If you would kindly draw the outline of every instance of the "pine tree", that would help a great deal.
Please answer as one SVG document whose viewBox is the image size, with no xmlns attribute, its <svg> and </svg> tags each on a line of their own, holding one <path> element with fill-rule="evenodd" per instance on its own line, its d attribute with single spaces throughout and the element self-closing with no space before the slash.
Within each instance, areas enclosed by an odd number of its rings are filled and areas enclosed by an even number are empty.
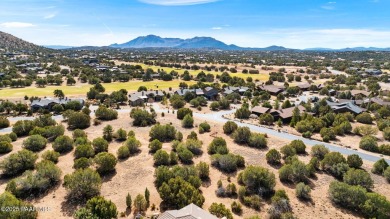
<svg viewBox="0 0 390 219">
<path fill-rule="evenodd" d="M 148 208 L 150 205 L 150 193 L 147 187 L 145 190 L 145 197 L 147 205 Z"/>
<path fill-rule="evenodd" d="M 129 207 L 129 210 L 131 210 L 132 204 L 132 199 L 130 194 L 128 193 L 126 197 L 126 205 L 128 209 Z"/>
</svg>

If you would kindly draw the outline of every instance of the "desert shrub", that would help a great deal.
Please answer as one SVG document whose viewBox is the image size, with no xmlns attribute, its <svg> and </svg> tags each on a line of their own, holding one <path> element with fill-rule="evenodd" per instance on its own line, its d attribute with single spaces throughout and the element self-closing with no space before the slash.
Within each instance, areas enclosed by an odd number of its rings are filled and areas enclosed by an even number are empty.
<svg viewBox="0 0 390 219">
<path fill-rule="evenodd" d="M 0 195 L 0 208 L 5 209 L 11 208 L 17 206 L 21 209 L 32 209 L 33 207 L 34 206 L 26 202 L 24 202 L 18 199 L 12 194 L 9 192 L 5 192 Z M 39 216 L 37 211 L 7 211 L 3 210 L 5 211 L 0 211 L 0 218 L 9 219 L 19 218 L 28 219 L 35 219 Z"/>
<path fill-rule="evenodd" d="M 39 127 L 35 127 L 32 131 L 30 131 L 29 135 L 41 135 L 51 141 L 55 140 L 58 137 L 64 135 L 65 129 L 66 128 L 62 125 L 58 125 L 54 126 L 47 126 L 43 128 Z"/>
<path fill-rule="evenodd" d="M 271 219 L 278 218 L 293 218 L 291 214 L 292 209 L 290 204 L 289 199 L 285 191 L 283 190 L 277 190 L 274 195 L 271 199 L 271 206 L 268 211 L 269 214 Z"/>
<path fill-rule="evenodd" d="M 306 181 L 309 174 L 308 172 L 305 164 L 297 159 L 295 159 L 290 163 L 292 164 L 286 164 L 281 168 L 279 170 L 279 177 L 281 181 L 299 182 L 303 182 Z"/>
<path fill-rule="evenodd" d="M 99 137 L 97 138 L 96 138 L 92 141 L 92 145 L 95 152 L 95 154 L 97 154 L 103 152 L 107 152 L 108 150 L 108 145 L 109 145 L 108 141 L 103 138 Z"/>
<path fill-rule="evenodd" d="M 89 127 L 91 122 L 91 120 L 90 116 L 85 114 L 81 112 L 73 112 L 68 115 L 68 125 L 70 129 L 84 129 Z"/>
<path fill-rule="evenodd" d="M 383 159 L 383 158 L 375 162 L 373 166 L 372 173 L 373 173 L 377 174 L 382 175 L 385 170 L 386 170 L 388 166 L 389 168 L 389 165 L 386 160 Z"/>
<path fill-rule="evenodd" d="M 87 138 L 87 136 L 86 132 L 80 129 L 74 129 L 72 135 L 73 139 L 76 139 L 81 137 L 82 138 Z"/>
<path fill-rule="evenodd" d="M 83 201 L 93 197 L 99 195 L 102 182 L 101 178 L 97 172 L 91 169 L 87 168 L 85 169 L 79 169 L 74 172 L 70 174 L 65 175 L 64 180 L 64 186 L 68 192 L 67 198 L 72 200 Z"/>
<path fill-rule="evenodd" d="M 227 208 L 222 203 L 218 204 L 216 203 L 212 203 L 208 210 L 209 210 L 209 212 L 219 218 L 224 218 L 222 217 L 229 219 L 233 219 L 233 217 L 231 211 Z"/>
<path fill-rule="evenodd" d="M 197 140 L 198 138 L 196 132 L 192 131 L 191 132 L 187 137 L 187 139 L 192 139 Z"/>
<path fill-rule="evenodd" d="M 298 183 L 295 190 L 296 196 L 297 197 L 300 199 L 309 200 L 310 198 L 310 194 L 311 190 L 310 186 L 306 185 L 302 182 L 300 183 Z"/>
<path fill-rule="evenodd" d="M 104 197 L 100 196 L 96 196 L 87 201 L 86 206 L 77 210 L 74 215 L 74 218 L 78 219 L 93 218 L 101 218 L 108 219 L 117 218 L 117 214 L 118 214 L 116 205 L 112 202 L 109 200 L 104 199 Z"/>
<path fill-rule="evenodd" d="M 91 163 L 91 160 L 85 157 L 81 157 L 81 158 L 75 160 L 74 163 L 73 168 L 76 169 L 85 169 L 89 167 L 90 167 Z"/>
<path fill-rule="evenodd" d="M 228 135 L 233 134 L 231 133 L 235 132 L 238 127 L 238 126 L 235 122 L 231 121 L 229 121 L 225 123 L 223 127 L 224 133 Z"/>
<path fill-rule="evenodd" d="M 210 109 L 213 111 L 215 111 L 219 109 L 220 107 L 220 106 L 219 102 L 215 101 L 210 104 Z"/>
<path fill-rule="evenodd" d="M 242 211 L 242 206 L 239 202 L 233 201 L 233 203 L 231 205 L 232 212 L 238 215 L 241 215 L 243 210 Z"/>
<path fill-rule="evenodd" d="M 116 110 L 110 109 L 103 105 L 102 105 L 96 110 L 95 115 L 97 119 L 106 121 L 113 120 L 117 119 L 118 118 L 118 114 Z"/>
<path fill-rule="evenodd" d="M 124 159 L 129 157 L 130 156 L 130 152 L 128 147 L 126 146 L 122 146 L 118 149 L 117 154 L 118 158 L 120 159 Z"/>
<path fill-rule="evenodd" d="M 262 134 L 256 133 L 251 133 L 248 143 L 248 146 L 256 148 L 266 148 L 267 146 L 267 141 L 266 137 Z"/>
<path fill-rule="evenodd" d="M 13 142 L 17 140 L 18 136 L 13 132 L 9 133 L 8 135 L 11 139 Z"/>
<path fill-rule="evenodd" d="M 160 149 L 159 150 L 158 149 L 154 155 L 153 154 L 154 164 L 155 166 L 166 165 L 167 167 L 170 163 L 170 158 L 169 154 L 164 150 Z"/>
<path fill-rule="evenodd" d="M 174 177 L 176 178 L 171 178 L 166 182 L 162 183 L 162 184 L 158 189 L 160 196 L 165 204 L 171 208 L 178 209 L 184 207 L 189 204 L 192 203 L 198 206 L 202 206 L 205 200 L 203 196 L 196 187 L 195 187 L 190 183 L 186 181 L 181 177 Z"/>
<path fill-rule="evenodd" d="M 242 165 L 242 158 L 239 157 L 239 155 L 229 154 L 222 155 L 220 154 L 216 154 L 211 156 L 211 164 L 216 167 L 222 171 L 227 172 L 233 172 L 237 170 L 237 168 L 244 167 L 245 165 L 245 161 Z"/>
<path fill-rule="evenodd" d="M 313 157 L 317 157 L 320 161 L 321 160 L 325 157 L 325 155 L 329 153 L 329 149 L 327 148 L 323 145 L 314 145 L 311 150 L 311 154 Z"/>
<path fill-rule="evenodd" d="M 33 121 L 25 120 L 19 120 L 21 121 L 17 121 L 13 126 L 12 131 L 13 132 L 19 137 L 28 135 L 30 131 L 34 128 L 34 124 Z"/>
<path fill-rule="evenodd" d="M 192 110 L 188 108 L 180 108 L 179 110 L 178 108 L 176 115 L 177 115 L 177 119 L 182 120 L 183 120 L 186 115 L 188 115 L 192 116 L 193 114 Z"/>
<path fill-rule="evenodd" d="M 180 141 L 184 140 L 183 139 L 183 134 L 179 131 L 177 132 L 176 132 L 175 136 L 175 140 Z"/>
<path fill-rule="evenodd" d="M 387 167 L 385 171 L 383 173 L 384 177 L 386 178 L 389 183 L 390 181 L 390 167 Z"/>
<path fill-rule="evenodd" d="M 0 135 L 0 141 L 3 141 L 11 143 L 12 141 L 13 140 L 9 137 L 11 136 L 5 135 Z"/>
<path fill-rule="evenodd" d="M 348 165 L 348 164 L 342 162 L 340 163 L 334 164 L 334 165 L 330 167 L 327 171 L 331 174 L 336 178 L 338 179 L 342 179 L 346 172 L 350 169 Z"/>
<path fill-rule="evenodd" d="M 266 155 L 266 159 L 268 163 L 273 165 L 280 164 L 281 156 L 281 155 L 276 149 L 272 149 L 268 151 Z"/>
<path fill-rule="evenodd" d="M 9 127 L 10 126 L 10 122 L 9 121 L 6 117 L 2 116 L 0 116 L 0 129 Z"/>
<path fill-rule="evenodd" d="M 366 112 L 364 112 L 356 116 L 356 121 L 360 123 L 367 124 L 372 124 L 373 119 L 372 118 L 370 114 Z"/>
<path fill-rule="evenodd" d="M 347 163 L 349 166 L 349 167 L 357 169 L 361 167 L 363 163 L 363 162 L 359 155 L 355 154 L 352 154 L 347 157 Z"/>
<path fill-rule="evenodd" d="M 73 148 L 73 141 L 70 137 L 66 136 L 60 136 L 56 138 L 52 145 L 54 151 L 61 153 L 65 153 L 71 151 Z"/>
<path fill-rule="evenodd" d="M 269 194 L 274 191 L 275 183 L 275 175 L 267 169 L 262 167 L 256 166 L 249 166 L 245 168 L 245 169 L 242 173 L 242 181 L 245 186 L 247 192 L 251 194 L 265 195 Z"/>
<path fill-rule="evenodd" d="M 199 124 L 199 128 L 202 128 L 204 132 L 210 132 L 211 126 L 206 122 L 201 123 Z"/>
<path fill-rule="evenodd" d="M 251 136 L 251 133 L 249 128 L 247 127 L 239 127 L 234 131 L 233 136 L 234 141 L 239 144 L 246 144 L 248 143 Z"/>
<path fill-rule="evenodd" d="M 131 110 L 130 117 L 133 118 L 133 125 L 136 126 L 145 127 L 156 123 L 155 116 L 156 118 L 156 114 L 154 113 L 150 113 L 147 111 L 136 108 Z"/>
<path fill-rule="evenodd" d="M 187 128 L 192 128 L 194 123 L 194 120 L 192 116 L 188 114 L 185 116 L 184 117 L 182 121 L 182 127 Z"/>
<path fill-rule="evenodd" d="M 13 176 L 21 173 L 25 171 L 26 170 L 33 169 L 36 161 L 38 157 L 36 154 L 28 150 L 23 149 L 23 150 L 17 152 L 12 154 L 8 157 L 3 160 L 0 164 L 0 168 L 3 170 L 3 174 L 9 176 Z"/>
<path fill-rule="evenodd" d="M 74 140 L 74 145 L 77 146 L 87 144 L 91 145 L 91 142 L 85 137 L 78 137 L 78 138 Z"/>
<path fill-rule="evenodd" d="M 13 150 L 13 146 L 10 142 L 6 141 L 0 141 L 0 154 L 3 154 L 11 152 Z"/>
<path fill-rule="evenodd" d="M 114 135 L 114 139 L 115 137 L 117 141 L 125 141 L 127 138 L 127 133 L 124 129 L 120 128 L 121 129 L 118 129 Z"/>
<path fill-rule="evenodd" d="M 208 147 L 208 153 L 212 155 L 213 154 L 228 154 L 229 152 L 226 141 L 221 137 L 218 137 L 214 138 Z"/>
<path fill-rule="evenodd" d="M 193 154 L 188 148 L 182 145 L 180 145 L 179 147 L 178 145 L 177 151 L 176 149 L 177 153 L 177 154 L 182 163 L 188 164 L 191 163 L 194 155 Z"/>
<path fill-rule="evenodd" d="M 382 144 L 378 149 L 379 153 L 386 155 L 390 155 L 390 145 L 388 144 Z"/>
<path fill-rule="evenodd" d="M 150 143 L 148 147 L 149 147 L 151 153 L 154 153 L 162 148 L 162 143 L 158 140 L 156 139 L 151 142 Z"/>
<path fill-rule="evenodd" d="M 154 126 L 150 129 L 149 135 L 151 139 L 152 140 L 156 139 L 162 142 L 165 142 L 175 140 L 176 138 L 177 131 L 176 130 L 172 125 L 166 124 L 168 125 L 162 125 L 158 124 Z"/>
<path fill-rule="evenodd" d="M 373 152 L 377 152 L 379 150 L 376 138 L 372 136 L 363 136 L 360 141 L 359 146 L 361 149 Z"/>
<path fill-rule="evenodd" d="M 187 139 L 187 140 L 184 144 L 187 149 L 191 151 L 194 155 L 200 155 L 202 154 L 202 150 L 201 150 L 203 142 L 196 139 Z"/>
<path fill-rule="evenodd" d="M 82 157 L 89 158 L 94 157 L 95 153 L 93 147 L 91 145 L 87 144 L 85 145 L 81 145 L 76 147 L 74 155 L 75 157 L 75 159 L 82 158 Z"/>
<path fill-rule="evenodd" d="M 54 163 L 50 161 L 45 160 L 37 163 L 35 172 L 31 171 L 25 172 L 22 176 L 15 179 L 9 182 L 7 186 L 6 190 L 11 192 L 17 197 L 25 198 L 29 196 L 36 196 L 45 192 L 53 186 L 57 184 L 61 177 L 61 170 Z"/>
<path fill-rule="evenodd" d="M 134 154 L 138 152 L 139 152 L 141 145 L 140 141 L 139 141 L 134 137 L 130 137 L 124 142 L 124 146 L 128 147 L 130 154 Z"/>
<path fill-rule="evenodd" d="M 384 129 L 383 132 L 383 138 L 386 140 L 390 140 L 390 127 L 388 127 Z"/>
<path fill-rule="evenodd" d="M 327 154 L 326 154 L 324 158 L 321 162 L 321 168 L 326 171 L 327 170 L 328 170 L 333 166 L 339 163 L 346 163 L 346 160 L 341 153 L 337 152 L 331 152 Z"/>
<path fill-rule="evenodd" d="M 196 170 L 197 168 L 199 178 L 204 179 L 208 179 L 209 177 L 210 169 L 209 171 L 209 166 L 208 164 L 204 162 L 201 162 L 196 165 Z"/>
<path fill-rule="evenodd" d="M 235 114 L 235 118 L 240 119 L 249 119 L 249 117 L 251 113 L 251 111 L 246 107 L 241 107 L 240 109 L 236 110 Z"/>
<path fill-rule="evenodd" d="M 323 139 L 324 142 L 329 142 L 331 140 L 335 140 L 336 138 L 336 134 L 333 129 L 334 128 L 325 128 L 325 127 L 320 130 L 320 134 Z"/>
<path fill-rule="evenodd" d="M 290 143 L 290 147 L 291 146 L 295 149 L 297 154 L 302 154 L 306 153 L 305 148 L 306 150 L 306 145 L 304 144 L 302 140 L 294 140 Z"/>
<path fill-rule="evenodd" d="M 171 165 L 175 165 L 179 163 L 178 162 L 179 159 L 177 155 L 174 151 L 171 151 L 170 154 L 170 163 Z"/>
<path fill-rule="evenodd" d="M 57 163 L 60 155 L 61 154 L 53 150 L 47 150 L 49 151 L 45 151 L 42 155 L 42 158 L 45 160 L 52 161 L 53 163 Z"/>
<path fill-rule="evenodd" d="M 94 161 L 97 166 L 96 169 L 98 173 L 102 174 L 106 174 L 115 170 L 115 167 L 117 163 L 117 160 L 113 154 L 106 152 L 102 152 L 100 153 L 99 153 L 95 156 Z"/>
<path fill-rule="evenodd" d="M 283 153 L 283 158 L 286 159 L 286 158 L 291 157 L 295 155 L 296 155 L 296 151 L 295 148 L 290 145 L 286 145 L 282 147 L 281 150 L 282 155 Z"/>
<path fill-rule="evenodd" d="M 363 170 L 359 169 L 350 168 L 344 175 L 343 177 L 343 181 L 348 184 L 351 185 L 358 185 L 364 188 L 369 189 L 373 187 L 373 181 L 370 176 L 370 174 Z"/>
<path fill-rule="evenodd" d="M 112 126 L 110 125 L 106 125 L 103 129 L 103 139 L 109 142 L 111 142 L 113 138 L 113 133 L 114 131 Z"/>
</svg>

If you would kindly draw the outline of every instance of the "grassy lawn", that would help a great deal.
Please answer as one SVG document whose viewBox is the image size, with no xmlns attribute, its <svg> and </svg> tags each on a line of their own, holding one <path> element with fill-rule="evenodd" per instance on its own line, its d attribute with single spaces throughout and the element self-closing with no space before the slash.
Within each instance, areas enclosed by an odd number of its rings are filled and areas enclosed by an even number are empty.
<svg viewBox="0 0 390 219">
<path fill-rule="evenodd" d="M 47 86 L 44 88 L 31 87 L 21 88 L 6 88 L 0 90 L 0 98 L 20 98 L 26 96 L 38 96 L 42 97 L 45 96 L 49 97 L 53 95 L 54 90 L 61 89 L 67 96 L 71 96 L 86 95 L 92 85 L 86 84 L 81 84 L 74 86 Z M 158 89 L 167 89 L 170 87 L 177 89 L 179 85 L 180 81 L 176 80 L 174 81 L 152 81 L 148 82 L 138 81 L 120 82 L 110 83 L 103 83 L 103 85 L 106 89 L 106 93 L 110 93 L 121 89 L 125 89 L 130 92 L 135 91 L 141 86 L 145 86 L 149 89 L 157 89 L 156 85 L 158 84 Z M 191 85 L 197 83 L 193 81 L 188 81 L 187 84 Z"/>
<path fill-rule="evenodd" d="M 261 81 L 266 81 L 269 79 L 269 75 L 265 73 L 255 74 L 245 74 L 241 73 L 237 72 L 239 73 L 230 73 L 231 76 L 236 76 L 245 79 L 248 77 L 252 77 L 255 81 L 257 79 Z M 183 74 L 185 70 L 183 69 L 178 69 L 166 67 L 162 67 L 146 65 L 142 63 L 133 63 L 131 64 L 136 64 L 142 66 L 143 69 L 151 68 L 152 69 L 155 71 L 157 71 L 159 69 L 163 69 L 164 71 L 169 73 L 170 72 L 173 70 L 177 72 L 179 72 L 179 74 Z M 203 71 L 207 74 L 210 73 L 214 75 L 215 76 L 223 74 L 221 73 L 223 72 L 207 71 Z M 198 71 L 192 70 L 188 70 L 191 75 L 196 76 L 198 76 L 196 75 L 202 71 L 200 70 L 196 70 Z"/>
</svg>

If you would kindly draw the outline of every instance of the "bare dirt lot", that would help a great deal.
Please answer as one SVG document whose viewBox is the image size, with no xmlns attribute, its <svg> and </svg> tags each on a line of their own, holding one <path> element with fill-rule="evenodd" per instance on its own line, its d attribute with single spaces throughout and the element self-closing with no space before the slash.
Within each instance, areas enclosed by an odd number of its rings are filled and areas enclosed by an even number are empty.
<svg viewBox="0 0 390 219">
<path fill-rule="evenodd" d="M 207 121 L 211 126 L 211 133 L 199 134 L 196 127 L 192 129 L 181 129 L 181 121 L 177 120 L 175 114 L 170 113 L 162 117 L 159 113 L 157 120 L 162 124 L 172 123 L 176 128 L 182 132 L 185 138 L 192 131 L 197 131 L 199 139 L 203 141 L 203 154 L 193 160 L 195 164 L 201 161 L 210 163 L 210 157 L 207 153 L 207 147 L 214 137 L 219 136 L 225 138 L 231 152 L 245 157 L 246 165 L 259 165 L 269 169 L 276 174 L 276 189 L 285 189 L 290 199 L 294 215 L 299 218 L 360 218 L 349 211 L 343 210 L 332 204 L 327 195 L 329 183 L 335 179 L 331 176 L 324 173 L 317 173 L 317 179 L 310 179 L 312 202 L 302 202 L 295 197 L 295 186 L 281 183 L 278 177 L 278 169 L 267 164 L 265 155 L 269 149 L 274 148 L 279 149 L 289 142 L 282 139 L 268 138 L 268 148 L 263 150 L 255 149 L 235 144 L 231 138 L 223 133 L 222 124 Z M 86 131 L 90 140 L 102 136 L 102 128 L 109 124 L 113 126 L 115 130 L 122 128 L 128 131 L 134 130 L 137 138 L 142 144 L 140 153 L 123 161 L 119 161 L 114 174 L 105 177 L 101 190 L 101 195 L 115 203 L 119 212 L 124 212 L 126 208 L 125 199 L 128 192 L 133 198 L 138 194 L 143 194 L 146 188 L 150 189 L 151 197 L 150 203 L 159 206 L 161 200 L 154 185 L 154 175 L 153 158 L 148 149 L 150 127 L 136 128 L 131 125 L 132 120 L 127 113 L 120 113 L 118 119 L 110 122 L 104 122 L 100 125 L 89 127 Z M 60 218 L 71 218 L 77 207 L 66 203 L 66 191 L 61 181 L 60 185 L 41 197 L 31 201 L 35 206 L 44 207 L 49 207 L 51 211 L 39 213 L 39 218 L 45 219 Z M 237 173 L 227 175 L 212 167 L 210 173 L 210 184 L 203 185 L 201 189 L 206 200 L 202 208 L 207 209 L 213 202 L 222 203 L 229 207 L 234 200 L 229 198 L 218 198 L 215 194 L 218 180 L 222 180 L 223 184 L 227 185 L 228 175 L 237 186 Z M 390 198 L 390 186 L 383 177 L 371 174 L 375 183 L 373 190 Z M 64 175 L 73 172 L 74 151 L 62 156 L 57 164 L 62 170 Z M 243 215 L 239 216 L 235 215 L 234 218 L 242 218 L 254 215 L 259 215 L 266 219 L 269 203 L 264 201 L 260 212 L 244 207 Z M 121 143 L 113 141 L 109 146 L 109 152 L 115 154 Z M 13 153 L 21 149 L 22 137 L 14 143 Z M 4 192 L 7 180 L 1 180 L 0 192 Z M 372 167 L 372 163 L 364 162 L 363 168 L 369 171 Z M 171 148 L 170 143 L 165 143 L 162 148 L 170 152 Z M 299 156 L 306 163 L 310 161 L 310 156 Z M 195 118 L 195 125 L 204 122 Z M 66 135 L 71 136 L 71 132 L 66 130 Z M 149 210 L 146 215 L 150 215 L 154 213 Z M 0 158 L 1 160 L 10 155 L 5 155 Z M 50 143 L 45 150 L 51 149 Z M 310 152 L 310 146 L 306 150 Z"/>
</svg>

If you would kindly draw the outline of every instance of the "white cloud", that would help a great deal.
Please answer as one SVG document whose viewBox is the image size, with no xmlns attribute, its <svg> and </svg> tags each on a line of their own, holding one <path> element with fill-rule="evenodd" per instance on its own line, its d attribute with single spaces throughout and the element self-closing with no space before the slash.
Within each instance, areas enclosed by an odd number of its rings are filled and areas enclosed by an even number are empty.
<svg viewBox="0 0 390 219">
<path fill-rule="evenodd" d="M 6 22 L 4 23 L 0 23 L 0 26 L 6 28 L 23 28 L 34 27 L 35 25 L 31 23 L 17 22 Z"/>
<path fill-rule="evenodd" d="M 157 5 L 170 6 L 191 5 L 202 4 L 214 2 L 219 1 L 217 0 L 137 0 L 144 3 Z"/>
<path fill-rule="evenodd" d="M 56 17 L 57 14 L 56 13 L 52 13 L 50 14 L 49 14 L 43 17 L 45 19 L 51 19 L 55 17 Z"/>
<path fill-rule="evenodd" d="M 326 4 L 321 6 L 322 9 L 329 10 L 333 10 L 337 7 L 335 7 L 336 2 L 330 2 L 326 3 Z"/>
<path fill-rule="evenodd" d="M 215 30 L 222 30 L 224 28 L 220 27 L 213 27 L 210 29 Z"/>
</svg>

